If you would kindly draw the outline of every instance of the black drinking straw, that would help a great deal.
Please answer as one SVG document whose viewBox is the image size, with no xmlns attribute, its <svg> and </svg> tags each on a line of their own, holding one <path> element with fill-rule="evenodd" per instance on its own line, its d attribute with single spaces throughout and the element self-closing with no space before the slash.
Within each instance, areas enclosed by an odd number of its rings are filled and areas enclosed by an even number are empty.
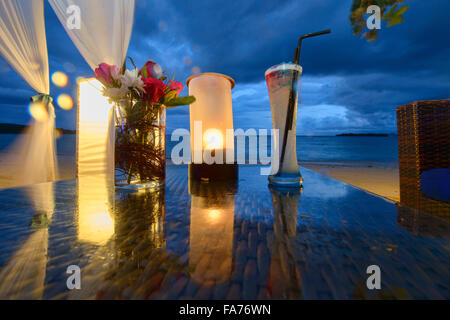
<svg viewBox="0 0 450 320">
<path fill-rule="evenodd" d="M 282 151 L 280 161 L 280 167 L 279 171 L 281 171 L 283 165 L 286 149 L 288 134 L 290 130 L 292 130 L 293 122 L 294 108 L 295 100 L 294 91 L 294 87 L 297 81 L 298 75 L 298 71 L 293 70 L 293 77 L 292 81 L 290 94 L 289 99 L 288 109 L 284 133 Z M 312 33 L 305 34 L 298 38 L 298 45 L 295 50 L 294 59 L 294 64 L 299 64 L 302 40 L 306 38 L 317 36 L 325 34 L 331 33 L 330 29 Z"/>
</svg>

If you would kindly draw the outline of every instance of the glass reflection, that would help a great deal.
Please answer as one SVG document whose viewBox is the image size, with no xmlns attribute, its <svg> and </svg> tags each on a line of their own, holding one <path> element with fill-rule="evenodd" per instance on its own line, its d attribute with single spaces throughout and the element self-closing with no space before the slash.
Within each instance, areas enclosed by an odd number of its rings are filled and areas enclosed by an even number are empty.
<svg viewBox="0 0 450 320">
<path fill-rule="evenodd" d="M 230 278 L 232 272 L 233 252 L 233 235 L 235 203 L 235 195 L 237 191 L 237 184 L 233 181 L 229 181 L 211 182 L 207 183 L 190 180 L 189 185 L 189 192 L 191 196 L 190 242 L 189 265 L 193 269 L 192 278 L 196 283 L 205 286 L 209 286 L 226 281 Z"/>
<path fill-rule="evenodd" d="M 271 257 L 269 278 L 268 282 L 269 290 L 272 298 L 281 299 L 302 299 L 300 275 L 300 271 L 296 263 L 294 248 L 295 248 L 295 238 L 297 234 L 297 221 L 298 203 L 302 189 L 287 190 L 279 189 L 269 186 L 272 195 L 273 205 L 273 243 L 271 251 Z"/>
</svg>

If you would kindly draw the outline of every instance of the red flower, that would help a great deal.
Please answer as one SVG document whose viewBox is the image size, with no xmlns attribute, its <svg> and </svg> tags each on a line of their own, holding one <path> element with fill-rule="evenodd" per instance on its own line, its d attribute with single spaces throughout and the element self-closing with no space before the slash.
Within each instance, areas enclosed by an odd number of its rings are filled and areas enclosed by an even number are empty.
<svg viewBox="0 0 450 320">
<path fill-rule="evenodd" d="M 146 63 L 139 73 L 142 77 L 143 78 L 153 78 L 157 79 L 161 76 L 162 72 L 162 70 L 160 66 L 151 60 L 147 62 Z"/>
<path fill-rule="evenodd" d="M 158 103 L 160 100 L 165 94 L 165 90 L 168 86 L 163 82 L 157 79 L 152 78 L 148 77 L 150 78 L 143 78 L 143 80 L 145 87 L 144 86 L 145 90 L 144 98 L 151 103 Z"/>
<path fill-rule="evenodd" d="M 173 81 L 170 85 L 170 91 L 177 91 L 177 95 L 178 94 L 182 91 L 184 87 L 181 82 L 175 81 Z"/>
<path fill-rule="evenodd" d="M 101 63 L 98 68 L 95 69 L 95 75 L 96 79 L 106 86 L 112 86 L 113 83 L 116 79 L 113 77 L 117 77 L 121 70 L 122 69 L 118 69 L 116 66 L 105 64 L 107 63 Z"/>
</svg>

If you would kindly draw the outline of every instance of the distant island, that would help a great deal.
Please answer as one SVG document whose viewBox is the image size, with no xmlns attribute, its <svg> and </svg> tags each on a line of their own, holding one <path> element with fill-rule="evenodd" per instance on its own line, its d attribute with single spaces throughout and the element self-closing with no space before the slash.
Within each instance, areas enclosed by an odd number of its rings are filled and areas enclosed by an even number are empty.
<svg viewBox="0 0 450 320">
<path fill-rule="evenodd" d="M 378 137 L 388 137 L 389 135 L 390 134 L 380 133 L 357 133 L 359 134 L 353 133 L 345 133 L 341 134 L 337 134 L 336 136 L 361 136 Z"/>
<path fill-rule="evenodd" d="M 15 124 L 1 123 L 0 124 L 0 134 L 21 134 L 28 127 L 25 125 Z M 74 134 L 77 132 L 74 130 L 59 128 L 54 129 L 60 134 Z"/>
</svg>

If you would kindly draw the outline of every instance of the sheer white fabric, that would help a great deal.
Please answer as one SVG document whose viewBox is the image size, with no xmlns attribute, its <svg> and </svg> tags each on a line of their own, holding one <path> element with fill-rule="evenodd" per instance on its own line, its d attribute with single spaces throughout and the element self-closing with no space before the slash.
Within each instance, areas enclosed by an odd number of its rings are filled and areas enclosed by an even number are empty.
<svg viewBox="0 0 450 320">
<path fill-rule="evenodd" d="M 43 0 L 1 0 L 0 5 L 0 53 L 6 60 L 33 89 L 40 93 L 49 94 L 49 71 L 44 16 L 44 5 Z M 29 189 L 28 195 L 34 206 L 36 212 L 44 214 L 49 222 L 54 211 L 54 203 L 53 184 L 40 182 L 53 181 L 56 177 L 55 139 L 54 134 L 55 122 L 53 105 L 48 105 L 48 115 L 39 121 L 33 120 L 24 134 L 14 143 L 2 165 L 2 169 L 10 175 L 3 186 L 13 186 L 40 183 Z M 0 271 L 0 299 L 41 299 L 44 291 L 45 275 L 45 268 L 47 261 L 48 235 L 48 228 L 43 225 L 33 232 L 29 237 Z"/>
<path fill-rule="evenodd" d="M 40 93 L 49 93 L 49 73 L 47 47 L 45 29 L 43 0 L 32 1 L 26 0 L 2 0 L 0 3 L 0 53 L 8 62 L 25 80 L 31 87 Z"/>
<path fill-rule="evenodd" d="M 52 7 L 70 37 L 84 58 L 93 70 L 102 62 L 121 67 L 126 57 L 134 20 L 135 0 L 49 0 Z M 114 119 L 111 112 L 105 113 L 103 117 L 97 118 L 97 112 L 92 111 L 96 108 L 95 102 L 78 104 L 78 113 L 86 115 L 78 120 L 77 131 L 77 175 L 106 173 L 112 174 L 114 169 Z M 79 28 L 72 28 L 68 19 L 72 16 L 77 14 L 77 10 L 72 11 L 74 5 L 79 9 Z M 92 138 L 92 133 L 96 131 L 108 132 L 106 142 L 102 135 L 97 140 Z M 92 113 L 92 119 L 89 118 L 89 113 Z"/>
<path fill-rule="evenodd" d="M 6 60 L 33 89 L 40 93 L 49 94 L 49 71 L 44 16 L 44 5 L 43 0 L 1 0 L 0 5 L 0 53 Z M 49 105 L 48 117 L 37 121 L 33 120 L 29 125 L 29 129 L 12 146 L 5 161 L 9 165 L 7 169 L 9 183 L 13 185 L 24 185 L 56 180 L 56 164 L 54 131 L 55 125 L 53 105 Z"/>
<path fill-rule="evenodd" d="M 102 62 L 121 66 L 126 55 L 131 35 L 134 20 L 135 0 L 49 0 L 50 4 L 72 40 L 84 58 L 93 70 Z M 80 8 L 80 29 L 72 29 L 68 27 L 68 19 L 71 15 L 67 13 L 69 7 L 74 5 Z"/>
</svg>

